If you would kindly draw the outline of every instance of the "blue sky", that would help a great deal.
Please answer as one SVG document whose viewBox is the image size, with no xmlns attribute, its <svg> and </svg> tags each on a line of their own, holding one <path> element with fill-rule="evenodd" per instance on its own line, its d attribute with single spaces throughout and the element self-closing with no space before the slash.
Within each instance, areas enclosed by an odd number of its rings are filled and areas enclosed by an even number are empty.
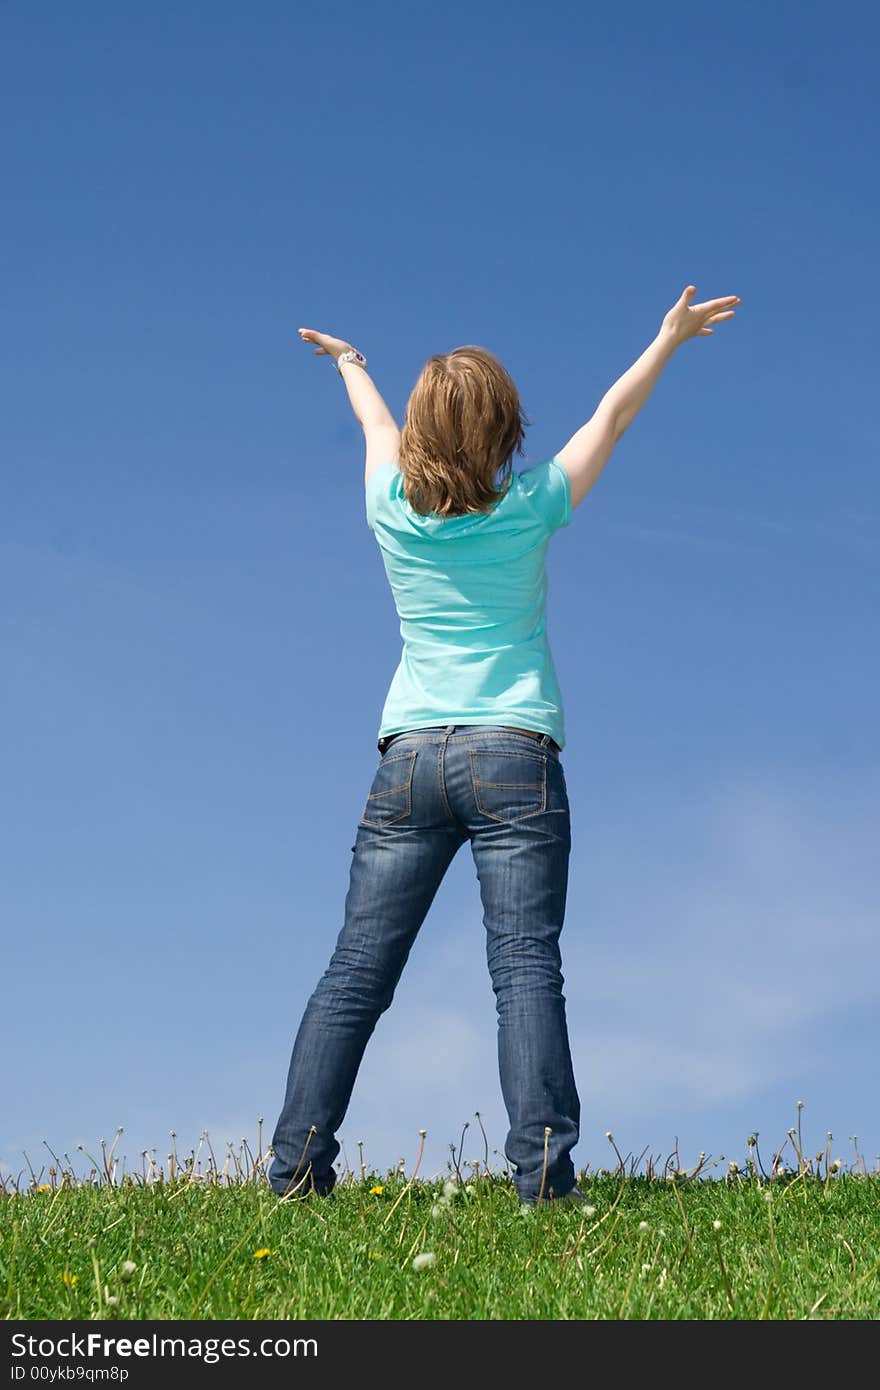
<svg viewBox="0 0 880 1390">
<path fill-rule="evenodd" d="M 375 765 L 379 713 L 400 651 L 396 617 L 363 505 L 363 443 L 337 374 L 295 337 L 302 324 L 354 341 L 398 419 L 426 356 L 468 341 L 489 346 L 515 375 L 531 425 L 523 467 L 556 453 L 645 346 L 687 282 L 703 297 L 741 295 L 737 318 L 680 350 L 591 494 L 550 547 L 549 631 L 565 699 L 573 845 L 563 967 L 584 1127 L 577 1162 L 606 1163 L 608 1129 L 624 1149 L 743 1155 L 750 1130 L 771 1150 L 804 1102 L 809 1144 L 880 1151 L 875 1100 L 878 1002 L 878 477 L 876 399 L 876 153 L 873 61 L 879 22 L 871 7 L 648 5 L 376 5 L 11 3 L 0 6 L 5 209 L 0 634 L 3 650 L 0 910 L 5 944 L 3 1163 L 17 1172 L 23 1149 L 90 1147 L 123 1125 L 122 1151 L 194 1143 L 205 1126 L 220 1145 L 275 1122 L 295 1026 L 340 928 L 353 837 Z M 452 865 L 366 1058 L 342 1138 L 377 1167 L 414 1158 L 419 1128 L 428 1129 L 427 1171 L 440 1169 L 463 1124 L 479 1109 L 498 1151 L 507 1131 L 496 1073 L 494 1016 L 475 873 L 466 848 Z"/>
</svg>

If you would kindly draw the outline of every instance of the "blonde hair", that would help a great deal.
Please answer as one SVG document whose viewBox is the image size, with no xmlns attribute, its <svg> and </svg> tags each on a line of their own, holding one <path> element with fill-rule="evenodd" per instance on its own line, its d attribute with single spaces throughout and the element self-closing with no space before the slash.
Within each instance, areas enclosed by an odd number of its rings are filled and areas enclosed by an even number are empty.
<svg viewBox="0 0 880 1390">
<path fill-rule="evenodd" d="M 418 514 L 432 513 L 443 517 L 489 511 L 505 495 L 510 484 L 513 454 L 522 453 L 526 426 L 531 423 L 524 414 L 516 386 L 502 363 L 485 348 L 468 344 L 429 358 L 411 392 L 400 440 L 399 463 L 406 500 Z"/>
</svg>

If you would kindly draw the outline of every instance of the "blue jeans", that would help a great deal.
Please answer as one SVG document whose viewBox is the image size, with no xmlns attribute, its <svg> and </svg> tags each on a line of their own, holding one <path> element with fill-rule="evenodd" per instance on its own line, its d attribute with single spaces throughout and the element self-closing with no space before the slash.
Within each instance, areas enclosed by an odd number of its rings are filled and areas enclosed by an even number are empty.
<svg viewBox="0 0 880 1390">
<path fill-rule="evenodd" d="M 544 1180 L 544 1197 L 565 1195 L 576 1183 L 570 1153 L 579 1136 L 580 1105 L 573 1074 L 566 1020 L 559 940 L 564 917 L 571 838 L 567 788 L 555 744 L 496 726 L 451 725 L 397 734 L 386 741 L 356 833 L 343 925 L 328 967 L 309 1000 L 294 1043 L 283 1108 L 274 1133 L 270 1183 L 276 1193 L 331 1192 L 336 1176 L 332 1165 L 340 1150 L 335 1135 L 344 1118 L 365 1048 L 379 1017 L 389 1006 L 411 948 L 448 867 L 461 845 L 469 839 L 479 880 L 489 968 L 497 1005 L 500 1082 L 510 1124 L 505 1149 L 520 1199 L 534 1201 Z"/>
</svg>

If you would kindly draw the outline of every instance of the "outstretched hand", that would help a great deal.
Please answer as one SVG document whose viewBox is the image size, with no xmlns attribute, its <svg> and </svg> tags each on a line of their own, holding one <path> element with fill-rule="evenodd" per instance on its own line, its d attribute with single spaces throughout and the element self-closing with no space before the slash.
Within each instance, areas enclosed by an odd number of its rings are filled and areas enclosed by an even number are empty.
<svg viewBox="0 0 880 1390">
<path fill-rule="evenodd" d="M 335 361 L 344 352 L 349 350 L 352 345 L 347 342 L 312 329 L 300 328 L 299 333 L 303 342 L 317 344 L 314 355 L 331 355 Z"/>
<path fill-rule="evenodd" d="M 688 285 L 684 290 L 680 298 L 664 317 L 662 329 L 673 334 L 680 343 L 694 336 L 711 335 L 714 331 L 709 325 L 734 316 L 734 309 L 730 306 L 741 303 L 738 296 L 729 296 L 695 304 L 689 303 L 696 290 L 695 285 Z"/>
</svg>

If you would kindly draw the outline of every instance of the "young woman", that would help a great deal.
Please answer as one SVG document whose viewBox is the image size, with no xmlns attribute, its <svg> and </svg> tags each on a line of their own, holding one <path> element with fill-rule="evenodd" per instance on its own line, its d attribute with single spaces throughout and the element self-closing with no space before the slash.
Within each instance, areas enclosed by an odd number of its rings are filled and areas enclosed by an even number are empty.
<svg viewBox="0 0 880 1390">
<path fill-rule="evenodd" d="M 549 540 L 588 494 L 676 348 L 734 314 L 735 295 L 694 304 L 691 284 L 665 316 L 656 338 L 602 399 L 594 414 L 552 459 L 519 473 L 511 471 L 527 425 L 515 385 L 501 363 L 483 347 L 467 346 L 430 357 L 410 394 L 402 433 L 366 371 L 366 359 L 348 343 L 311 329 L 299 329 L 303 340 L 334 360 L 366 438 L 366 516 L 378 542 L 400 620 L 403 651 L 384 705 L 377 739 L 381 757 L 358 825 L 342 929 L 328 967 L 308 1002 L 294 1045 L 284 1103 L 273 1137 L 272 1187 L 280 1197 L 331 1193 L 341 1125 L 365 1048 L 381 1013 L 388 1008 L 414 940 L 454 854 L 469 840 L 479 880 L 491 977 L 497 1004 L 500 1079 L 510 1125 L 505 1150 L 521 1201 L 580 1199 L 570 1154 L 579 1136 L 579 1103 L 569 1050 L 559 944 L 565 909 L 570 843 L 569 804 L 560 753 L 565 743 L 563 705 L 545 629 L 546 555 Z"/>
</svg>

